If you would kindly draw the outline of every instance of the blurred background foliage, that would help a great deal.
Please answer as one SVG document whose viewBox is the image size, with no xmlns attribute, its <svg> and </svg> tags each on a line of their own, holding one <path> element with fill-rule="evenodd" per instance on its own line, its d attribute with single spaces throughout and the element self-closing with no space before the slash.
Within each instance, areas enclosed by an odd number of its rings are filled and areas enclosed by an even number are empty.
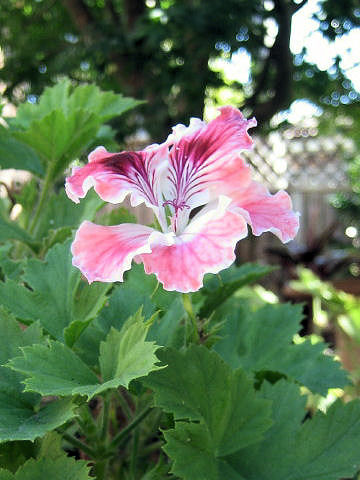
<svg viewBox="0 0 360 480">
<path fill-rule="evenodd" d="M 138 148 L 153 141 L 163 141 L 175 123 L 187 123 L 191 116 L 212 118 L 216 106 L 229 103 L 241 109 L 247 117 L 254 115 L 258 121 L 257 131 L 264 135 L 275 129 L 282 131 L 295 126 L 295 132 L 284 139 L 294 145 L 293 138 L 310 136 L 351 139 L 353 147 L 340 158 L 342 165 L 347 161 L 349 182 L 341 192 L 332 195 L 332 205 L 339 210 L 343 223 L 339 245 L 343 248 L 346 239 L 352 257 L 360 244 L 360 158 L 359 154 L 360 136 L 359 90 L 360 60 L 357 50 L 360 28 L 360 9 L 358 0 L 211 0 L 26 0 L 1 0 L 0 5 L 0 87 L 4 117 L 8 117 L 9 104 L 24 113 L 39 111 L 30 107 L 37 105 L 44 88 L 62 80 L 68 90 L 78 85 L 95 83 L 101 90 L 111 90 L 126 99 L 131 97 L 139 102 L 118 108 L 115 101 L 105 125 L 99 126 L 104 119 L 92 110 L 91 102 L 79 106 L 85 111 L 71 123 L 60 100 L 55 118 L 59 125 L 66 124 L 66 132 L 70 136 L 76 131 L 86 133 L 89 141 L 81 149 L 73 149 L 79 159 L 91 148 L 102 143 L 112 150 Z M 310 268 L 312 259 L 322 254 L 334 229 L 331 224 L 316 229 L 315 217 L 302 213 L 303 230 L 314 233 L 301 252 L 297 248 L 285 258 L 285 263 L 304 264 Z M 38 123 L 27 135 L 23 130 L 28 126 L 13 119 L 6 119 L 12 139 L 7 138 L 4 127 L 0 131 L 0 146 L 7 155 L 2 155 L 2 168 L 8 168 L 15 157 L 9 158 L 9 146 L 22 150 L 23 156 L 35 168 L 34 155 L 14 140 L 24 142 L 37 150 L 35 132 L 40 132 Z M 302 164 L 303 150 L 293 153 L 295 168 L 306 173 L 312 182 L 310 168 Z M 306 124 L 296 116 L 296 111 L 307 113 L 311 120 Z M 59 172 L 70 160 L 59 155 Z M 304 244 L 306 235 L 300 234 L 297 242 Z M 261 153 L 265 163 L 269 162 L 268 153 Z M 302 207 L 295 200 L 295 207 L 302 212 Z M 268 183 L 276 188 L 268 174 Z M 40 159 L 38 175 L 43 166 Z M 108 91 L 109 105 L 113 101 Z M 279 155 L 279 147 L 273 153 Z"/>
<path fill-rule="evenodd" d="M 4 96 L 15 104 L 24 99 L 34 103 L 43 89 L 61 75 L 66 75 L 76 82 L 96 82 L 102 89 L 109 89 L 147 102 L 136 114 L 130 116 L 126 127 L 123 121 L 117 125 L 119 137 L 143 126 L 153 140 L 162 140 L 172 126 L 179 122 L 186 122 L 190 116 L 202 116 L 204 105 L 231 103 L 244 110 L 246 116 L 255 115 L 261 128 L 266 128 L 275 114 L 289 108 L 293 101 L 300 98 L 309 100 L 321 108 L 324 128 L 334 128 L 333 116 L 346 115 L 351 123 L 360 121 L 357 109 L 359 95 L 349 79 L 340 58 L 335 56 L 332 66 L 326 70 L 307 60 L 307 47 L 296 53 L 291 49 L 292 20 L 295 14 L 308 4 L 310 0 L 214 0 L 210 1 L 190 0 L 2 0 L 0 7 L 0 43 L 4 58 L 0 76 L 6 86 Z M 334 41 L 360 25 L 360 10 L 357 0 L 325 0 L 312 16 L 323 38 Z M 236 64 L 240 56 L 243 63 Z"/>
</svg>

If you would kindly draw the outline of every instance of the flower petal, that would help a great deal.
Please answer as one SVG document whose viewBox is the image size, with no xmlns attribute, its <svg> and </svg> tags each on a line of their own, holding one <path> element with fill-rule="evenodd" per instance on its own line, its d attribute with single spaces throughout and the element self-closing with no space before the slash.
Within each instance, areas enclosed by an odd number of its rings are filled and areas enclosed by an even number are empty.
<svg viewBox="0 0 360 480">
<path fill-rule="evenodd" d="M 172 133 L 168 137 L 166 142 L 169 146 L 181 140 L 182 137 L 195 135 L 197 131 L 203 129 L 207 125 L 205 121 L 195 117 L 191 117 L 188 128 L 182 124 L 178 124 L 172 128 Z"/>
<path fill-rule="evenodd" d="M 97 147 L 89 156 L 89 163 L 83 167 L 75 167 L 71 176 L 67 178 L 65 187 L 67 194 L 74 202 L 78 203 L 80 198 L 84 197 L 89 189 L 93 186 L 98 195 L 105 201 L 113 203 L 121 203 L 127 195 L 131 194 L 130 200 L 133 207 L 143 203 L 153 208 L 159 206 L 160 193 L 159 192 L 161 176 L 168 161 L 168 147 L 164 144 L 153 146 L 142 151 L 130 152 L 110 153 L 103 147 Z"/>
<path fill-rule="evenodd" d="M 294 238 L 298 232 L 299 224 L 299 213 L 292 211 L 292 203 L 289 195 L 284 191 L 279 191 L 274 195 L 270 194 L 266 187 L 252 180 L 245 190 L 240 190 L 237 194 L 231 209 L 243 215 L 246 220 L 251 226 L 253 233 L 257 236 L 266 231 L 270 231 L 280 238 L 283 243 L 286 243 Z"/>
<path fill-rule="evenodd" d="M 243 159 L 239 158 L 239 151 L 252 147 L 252 141 L 246 130 L 256 125 L 255 119 L 246 120 L 239 110 L 229 106 L 220 108 L 220 115 L 208 124 L 194 119 L 190 123 L 189 127 L 180 126 L 174 127 L 174 133 L 168 138 L 174 142 L 170 154 L 170 164 L 168 176 L 168 183 L 165 195 L 168 201 L 173 203 L 173 206 L 182 208 L 186 205 L 193 208 L 206 203 L 220 195 L 230 195 L 241 186 L 246 186 L 250 181 L 250 170 Z"/>
<path fill-rule="evenodd" d="M 123 224 L 116 226 L 102 226 L 86 221 L 81 224 L 76 234 L 75 239 L 72 245 L 73 265 L 79 268 L 90 283 L 94 281 L 108 282 L 123 281 L 123 273 L 131 268 L 131 262 L 135 256 L 147 252 L 151 252 L 150 241 L 158 235 L 163 235 L 149 227 L 136 224 Z"/>
<path fill-rule="evenodd" d="M 165 290 L 174 290 L 182 292 L 197 291 L 202 285 L 204 274 L 209 273 L 216 273 L 232 264 L 235 258 L 234 250 L 236 243 L 247 235 L 247 226 L 243 217 L 226 210 L 231 200 L 222 196 L 218 201 L 208 205 L 193 218 L 182 234 L 174 239 L 175 243 L 169 246 L 153 242 L 151 246 L 152 252 L 141 256 L 146 273 L 155 273 L 158 279 L 164 286 Z"/>
</svg>

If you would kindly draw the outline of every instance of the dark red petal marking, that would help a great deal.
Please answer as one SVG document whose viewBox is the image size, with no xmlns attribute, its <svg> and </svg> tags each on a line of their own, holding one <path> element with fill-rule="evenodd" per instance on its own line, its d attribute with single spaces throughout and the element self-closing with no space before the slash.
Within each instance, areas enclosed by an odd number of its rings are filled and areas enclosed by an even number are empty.
<svg viewBox="0 0 360 480">
<path fill-rule="evenodd" d="M 113 203 L 120 203 L 128 193 L 131 193 L 131 200 L 133 205 L 137 205 L 143 201 L 155 206 L 159 206 L 158 192 L 159 184 L 160 164 L 167 158 L 167 148 L 161 147 L 137 152 L 124 152 L 111 154 L 104 149 L 98 148 L 89 156 L 90 162 L 82 168 L 75 168 L 71 176 L 66 179 L 66 189 L 70 198 L 77 202 L 86 195 L 89 188 L 93 186 L 100 197 L 104 200 Z"/>
<path fill-rule="evenodd" d="M 174 144 L 170 152 L 170 165 L 168 177 L 169 187 L 168 198 L 177 204 L 191 204 L 196 207 L 196 195 L 204 193 L 208 188 L 212 188 L 215 195 L 228 194 L 241 185 L 246 185 L 250 180 L 250 172 L 244 161 L 239 156 L 239 150 L 251 148 L 252 141 L 246 130 L 256 125 L 256 120 L 246 120 L 238 110 L 232 107 L 222 107 L 220 115 L 208 124 L 184 134 L 180 140 Z"/>
</svg>

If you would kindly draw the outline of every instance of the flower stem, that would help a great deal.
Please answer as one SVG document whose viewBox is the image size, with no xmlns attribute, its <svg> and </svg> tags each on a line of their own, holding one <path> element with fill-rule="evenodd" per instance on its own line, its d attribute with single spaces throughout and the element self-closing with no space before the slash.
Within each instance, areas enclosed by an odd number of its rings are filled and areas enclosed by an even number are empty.
<svg viewBox="0 0 360 480">
<path fill-rule="evenodd" d="M 134 430 L 143 419 L 152 411 L 153 407 L 146 407 L 139 415 L 135 417 L 133 421 L 130 423 L 121 431 L 114 437 L 110 444 L 110 448 L 114 448 L 120 445 L 125 440 L 132 430 Z"/>
<path fill-rule="evenodd" d="M 77 422 L 79 425 L 81 430 L 87 438 L 91 439 L 95 439 L 97 436 L 97 426 L 95 421 L 87 404 L 83 404 L 78 410 Z"/>
<path fill-rule="evenodd" d="M 29 230 L 29 234 L 33 234 L 36 226 L 41 215 L 43 208 L 45 204 L 48 200 L 48 195 L 52 182 L 52 169 L 53 168 L 49 167 L 46 174 L 44 181 L 43 187 L 40 194 L 39 201 L 38 201 L 34 215 L 30 223 Z"/>
<path fill-rule="evenodd" d="M 107 435 L 108 432 L 109 418 L 110 409 L 111 399 L 108 394 L 103 399 L 103 403 L 102 422 L 100 435 L 100 439 L 103 443 L 106 439 Z"/>
<path fill-rule="evenodd" d="M 182 294 L 182 297 L 184 308 L 190 320 L 192 326 L 195 343 L 199 343 L 200 341 L 200 337 L 198 329 L 197 321 L 195 313 L 194 313 L 190 295 L 186 294 Z"/>
<path fill-rule="evenodd" d="M 149 445 L 142 448 L 141 451 L 141 457 L 145 457 L 147 456 L 153 452 L 160 449 L 164 444 L 164 442 L 163 440 L 159 440 L 159 441 L 154 442 Z"/>
<path fill-rule="evenodd" d="M 90 447 L 81 441 L 69 434 L 65 433 L 64 432 L 63 437 L 68 443 L 69 443 L 75 447 L 82 451 L 89 457 L 93 460 L 96 456 L 96 452 Z"/>
<path fill-rule="evenodd" d="M 132 447 L 130 463 L 130 473 L 131 471 L 132 480 L 136 480 L 137 460 L 138 449 L 139 439 L 139 431 L 135 430 L 132 440 Z"/>
<path fill-rule="evenodd" d="M 133 417 L 133 413 L 126 399 L 123 395 L 121 391 L 118 391 L 118 397 L 122 411 L 125 416 L 128 420 Z"/>
<path fill-rule="evenodd" d="M 95 463 L 94 468 L 94 472 L 96 475 L 96 480 L 106 480 L 107 478 L 107 474 L 109 463 L 108 459 L 104 460 L 100 460 Z"/>
</svg>

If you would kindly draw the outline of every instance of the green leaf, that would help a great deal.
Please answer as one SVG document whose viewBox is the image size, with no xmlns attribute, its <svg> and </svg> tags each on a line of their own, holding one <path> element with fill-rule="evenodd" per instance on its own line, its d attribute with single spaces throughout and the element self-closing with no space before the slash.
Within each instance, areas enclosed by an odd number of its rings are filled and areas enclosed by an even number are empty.
<svg viewBox="0 0 360 480">
<path fill-rule="evenodd" d="M 100 90 L 96 85 L 80 85 L 72 89 L 70 80 L 66 78 L 61 80 L 52 87 L 47 87 L 41 96 L 38 104 L 34 104 L 24 103 L 19 105 L 16 118 L 11 120 L 11 125 L 24 130 L 28 129 L 34 120 L 41 120 L 49 113 L 55 110 L 61 110 L 66 117 L 74 111 L 81 110 L 92 112 L 99 118 L 99 124 L 103 123 L 111 118 L 121 115 L 126 111 L 144 102 L 138 101 L 131 98 L 124 97 L 120 94 L 116 94 L 110 91 L 105 92 Z"/>
<path fill-rule="evenodd" d="M 103 380 L 113 385 L 114 388 L 120 385 L 127 387 L 131 380 L 145 376 L 150 372 L 160 369 L 155 365 L 158 361 L 155 352 L 159 347 L 153 342 L 149 342 L 145 340 L 148 332 L 148 327 L 144 323 L 141 315 L 136 315 L 128 320 L 120 331 L 116 330 L 112 328 L 105 341 L 100 346 L 100 368 Z"/>
<path fill-rule="evenodd" d="M 96 322 L 100 329 L 106 334 L 108 333 L 111 327 L 119 329 L 123 326 L 125 322 L 130 316 L 135 315 L 138 310 L 142 308 L 143 312 L 146 317 L 150 317 L 154 312 L 155 308 L 151 301 L 147 296 L 141 294 L 139 290 L 135 290 L 126 280 L 124 283 L 115 287 L 109 299 L 108 305 L 100 314 Z"/>
<path fill-rule="evenodd" d="M 18 279 L 22 272 L 24 266 L 24 262 L 19 260 L 15 261 L 10 258 L 10 252 L 13 246 L 11 243 L 8 243 L 0 246 L 0 268 L 4 276 L 11 279 Z"/>
<path fill-rule="evenodd" d="M 65 344 L 71 348 L 72 347 L 73 347 L 77 340 L 81 335 L 83 331 L 87 329 L 91 322 L 91 319 L 87 320 L 88 321 L 76 320 L 72 321 L 69 326 L 64 329 L 64 336 Z"/>
<path fill-rule="evenodd" d="M 176 327 L 179 323 L 183 314 L 183 310 L 180 293 L 174 292 L 167 292 L 161 286 L 154 275 L 146 275 L 143 266 L 134 264 L 126 276 L 125 282 L 119 285 L 114 286 L 107 306 L 103 308 L 98 316 L 79 338 L 74 346 L 80 357 L 92 366 L 97 362 L 100 342 L 104 339 L 112 327 L 119 330 L 127 319 L 138 311 L 141 306 L 145 317 L 149 317 L 156 311 L 160 311 L 160 318 L 163 313 L 167 316 L 163 327 L 160 319 L 155 321 L 149 332 L 148 340 L 154 340 L 159 345 L 164 345 L 165 333 L 167 336 L 172 345 L 180 345 L 181 341 L 179 331 L 175 332 Z M 176 299 L 179 307 L 178 318 L 172 306 Z M 174 320 L 174 324 L 170 325 L 169 315 Z M 163 330 L 158 338 L 156 330 Z M 167 335 L 165 323 L 169 329 Z"/>
<path fill-rule="evenodd" d="M 63 330 L 69 326 L 73 321 L 81 321 L 86 322 L 93 317 L 102 306 L 106 299 L 105 294 L 112 284 L 96 284 L 79 286 L 81 274 L 78 269 L 72 267 L 72 257 L 70 249 L 70 239 L 63 244 L 56 244 L 47 254 L 44 261 L 33 259 L 27 261 L 22 279 L 31 289 L 26 287 L 11 280 L 0 282 L 0 302 L 17 317 L 26 323 L 39 320 L 46 331 L 56 338 L 64 340 Z"/>
<path fill-rule="evenodd" d="M 60 110 L 53 110 L 49 114 L 37 121 L 33 121 L 28 130 L 15 132 L 14 133 L 18 139 L 24 142 L 38 152 L 42 160 L 42 165 L 46 169 L 47 163 L 51 163 L 52 179 L 56 178 L 67 166 L 70 161 L 76 158 L 87 146 L 95 135 L 99 127 L 98 120 L 96 116 L 89 111 L 78 110 L 73 112 L 67 116 Z"/>
<path fill-rule="evenodd" d="M 104 342 L 100 345 L 100 369 L 103 381 L 101 382 L 88 366 L 70 348 L 59 342 L 52 342 L 48 345 L 37 345 L 22 348 L 23 355 L 12 359 L 8 364 L 11 369 L 23 373 L 27 377 L 24 382 L 26 391 L 32 391 L 47 395 L 85 395 L 90 398 L 110 388 L 116 388 L 121 385 L 127 387 L 131 380 L 147 375 L 151 371 L 159 368 L 155 364 L 158 360 L 154 353 L 158 347 L 151 342 L 145 342 L 148 328 L 144 323 L 142 318 L 138 316 L 125 324 L 121 331 L 112 329 Z"/>
<path fill-rule="evenodd" d="M 299 344 L 293 344 L 293 337 L 300 328 L 302 317 L 302 306 L 289 304 L 269 305 L 259 309 L 255 312 L 251 312 L 243 306 L 241 301 L 236 299 L 224 308 L 219 310 L 218 316 L 228 318 L 219 334 L 223 337 L 213 348 L 234 368 L 240 367 L 254 372 L 265 371 L 271 371 L 278 372 L 298 381 L 314 392 L 326 395 L 328 388 L 342 388 L 349 383 L 346 372 L 341 369 L 341 365 L 330 356 L 323 353 L 326 346 L 322 341 L 313 345 L 309 339 Z"/>
<path fill-rule="evenodd" d="M 34 442 L 26 441 L 10 441 L 12 442 L 0 443 L 0 464 L 2 468 L 15 472 L 27 459 L 34 456 L 36 448 Z"/>
<path fill-rule="evenodd" d="M 34 239 L 14 221 L 5 218 L 0 211 L 0 242 L 5 242 L 9 240 L 18 240 L 26 244 L 31 246 L 35 243 Z"/>
<path fill-rule="evenodd" d="M 95 148 L 100 145 L 104 146 L 108 151 L 113 152 L 117 151 L 119 146 L 116 140 L 116 131 L 110 125 L 104 124 L 99 129 L 96 135 L 93 140 L 92 144 L 89 145 L 89 151 Z"/>
<path fill-rule="evenodd" d="M 51 342 L 47 345 L 35 345 L 22 348 L 22 355 L 11 359 L 7 364 L 12 370 L 20 372 L 26 376 L 24 382 L 26 391 L 36 392 L 42 395 L 58 395 L 63 396 L 79 394 L 91 396 L 100 383 L 96 375 L 79 358 L 72 350 L 62 343 L 58 342 Z"/>
<path fill-rule="evenodd" d="M 22 210 L 18 218 L 20 226 L 27 226 L 29 222 L 32 215 L 34 209 L 38 201 L 39 193 L 39 181 L 34 177 L 29 181 L 22 185 L 21 192 L 15 193 L 15 197 L 16 203 L 20 203 Z"/>
<path fill-rule="evenodd" d="M 0 480 L 14 480 L 14 475 L 10 472 L 8 470 L 0 469 Z"/>
<path fill-rule="evenodd" d="M 202 346 L 191 346 L 187 351 L 182 353 L 171 349 L 165 349 L 158 352 L 159 359 L 168 365 L 165 369 L 152 373 L 144 380 L 145 384 L 154 390 L 155 396 L 155 404 L 168 412 L 172 412 L 176 421 L 184 418 L 201 423 L 191 423 L 186 427 L 196 436 L 207 438 L 206 443 L 212 456 L 221 457 L 253 443 L 258 442 L 271 423 L 269 403 L 258 397 L 251 382 L 242 369 L 232 371 L 215 352 L 211 352 Z M 180 423 L 179 429 L 183 428 Z"/>
<path fill-rule="evenodd" d="M 73 233 L 73 229 L 70 227 L 61 227 L 56 229 L 49 229 L 45 237 L 42 238 L 41 249 L 41 254 L 45 253 L 53 247 L 58 243 L 64 243 L 68 238 L 72 237 Z"/>
<path fill-rule="evenodd" d="M 147 339 L 154 341 L 159 345 L 176 348 L 181 348 L 184 344 L 184 340 L 186 336 L 186 325 L 184 321 L 185 312 L 182 300 L 180 297 L 176 297 L 163 316 L 158 316 L 152 325 L 151 325 Z"/>
<path fill-rule="evenodd" d="M 162 346 L 181 346 L 184 342 L 184 327 L 181 323 L 184 313 L 181 297 L 178 293 L 164 291 L 157 281 L 154 275 L 146 275 L 142 266 L 134 265 L 123 283 L 114 287 L 110 296 L 106 307 L 102 309 L 99 315 L 77 340 L 75 347 L 81 358 L 91 365 L 95 364 L 98 357 L 100 343 L 110 331 L 111 327 L 120 330 L 127 319 L 134 314 L 141 308 L 146 318 L 150 317 L 156 311 L 161 312 L 150 328 L 147 339 L 153 341 Z"/>
<path fill-rule="evenodd" d="M 266 432 L 263 442 L 248 447 L 227 458 L 228 463 L 247 480 L 275 480 L 337 480 L 343 478 L 352 478 L 360 467 L 360 401 L 354 401 L 345 405 L 338 401 L 330 407 L 326 415 L 318 411 L 313 419 L 308 419 L 304 424 L 305 408 L 305 397 L 300 396 L 298 387 L 283 380 L 272 386 L 266 383 L 262 387 L 262 395 L 273 402 L 274 425 Z"/>
<path fill-rule="evenodd" d="M 68 103 L 69 105 L 69 98 L 71 87 L 71 81 L 67 78 L 63 78 L 54 85 L 45 89 L 39 100 L 39 104 L 32 104 L 32 109 L 35 115 L 35 118 L 40 118 L 44 117 L 47 113 L 57 109 L 61 109 L 65 115 L 69 113 Z"/>
<path fill-rule="evenodd" d="M 109 288 L 109 284 L 105 283 L 97 282 L 93 284 L 90 289 L 87 283 L 83 282 L 80 285 L 76 293 L 75 302 L 73 310 L 73 316 L 76 320 L 83 321 L 94 318 L 98 312 L 102 309 L 107 299 L 106 293 L 108 292 Z"/>
<path fill-rule="evenodd" d="M 148 297 L 133 286 L 129 285 L 128 281 L 114 287 L 105 308 L 103 308 L 98 316 L 79 338 L 74 347 L 84 361 L 92 366 L 96 364 L 99 354 L 100 344 L 105 338 L 112 327 L 118 330 L 122 328 L 126 320 L 133 315 L 141 308 L 146 318 L 150 317 L 155 311 L 155 307 Z"/>
<path fill-rule="evenodd" d="M 259 393 L 263 398 L 272 402 L 274 424 L 265 432 L 263 440 L 240 449 L 232 454 L 219 457 L 214 456 L 213 451 L 212 438 L 201 423 L 191 423 L 177 422 L 175 429 L 164 432 L 167 443 L 164 449 L 174 462 L 170 471 L 184 480 L 221 480 L 225 478 L 231 480 L 339 480 L 343 478 L 352 478 L 360 467 L 360 401 L 354 401 L 344 405 L 339 400 L 331 407 L 326 415 L 318 412 L 313 419 L 307 419 L 304 424 L 306 397 L 300 395 L 299 387 L 282 379 L 274 385 L 264 383 Z"/>
<path fill-rule="evenodd" d="M 39 158 L 33 149 L 12 136 L 10 132 L 0 126 L 0 167 L 3 169 L 7 169 L 11 168 L 30 171 L 36 175 L 42 176 L 44 172 Z"/>
<path fill-rule="evenodd" d="M 114 117 L 121 115 L 126 111 L 133 108 L 143 103 L 142 101 L 135 100 L 131 98 L 124 97 L 120 94 L 116 94 L 112 92 L 102 92 L 97 86 L 92 84 L 93 85 L 83 85 L 76 88 L 70 97 L 68 103 L 68 111 L 70 112 L 79 109 L 92 112 L 99 118 L 99 123 L 102 123 Z"/>
<path fill-rule="evenodd" d="M 23 378 L 22 376 L 13 372 L 2 366 L 12 357 L 20 353 L 20 347 L 35 343 L 39 343 L 43 340 L 42 331 L 38 324 L 34 324 L 25 330 L 21 330 L 15 319 L 1 307 L 0 310 L 0 329 L 1 333 L 0 342 L 0 393 L 3 399 L 12 393 L 18 397 L 24 388 L 20 383 Z M 37 397 L 30 395 L 23 397 L 20 395 L 22 403 L 32 406 L 37 402 Z M 4 405 L 7 408 L 11 408 L 13 402 L 10 402 L 9 406 Z"/>
<path fill-rule="evenodd" d="M 2 366 L 0 366 L 0 441 L 32 440 L 61 425 L 73 417 L 75 407 L 68 399 L 51 402 L 39 410 L 40 397 L 36 395 L 22 392 L 23 388 L 22 382 L 23 376 Z M 20 353 L 20 348 L 43 341 L 42 332 L 39 325 L 35 324 L 22 331 L 14 318 L 0 309 L 0 329 L 2 333 L 0 339 L 0 365 L 5 364 L 10 358 Z"/>
<path fill-rule="evenodd" d="M 97 222 L 102 225 L 117 225 L 123 223 L 137 223 L 136 217 L 125 208 L 120 207 L 120 208 L 113 209 L 103 214 Z"/>
<path fill-rule="evenodd" d="M 272 267 L 258 265 L 256 264 L 247 263 L 239 267 L 233 266 L 221 272 L 217 275 L 209 275 L 204 278 L 204 286 L 201 292 L 205 297 L 205 300 L 199 312 L 201 318 L 206 318 L 223 303 L 232 296 L 235 291 L 248 284 L 253 283 L 272 271 Z"/>
<path fill-rule="evenodd" d="M 38 453 L 36 458 L 46 458 L 55 460 L 63 456 L 64 453 L 62 447 L 62 436 L 54 431 L 52 431 L 45 435 L 45 436 L 41 441 Z"/>
<path fill-rule="evenodd" d="M 54 401 L 42 408 L 37 413 L 31 405 L 26 403 L 20 398 L 10 395 L 0 393 L 0 410 L 2 419 L 2 423 L 0 427 L 0 441 L 27 440 L 33 440 L 62 425 L 75 416 L 75 411 L 76 405 L 72 404 L 71 399 L 65 399 Z"/>
<path fill-rule="evenodd" d="M 165 451 L 174 461 L 171 472 L 185 480 L 220 480 L 218 473 L 218 465 L 219 461 L 214 454 L 214 448 L 211 441 L 211 437 L 204 425 L 191 423 L 193 424 L 182 423 L 184 424 L 178 424 L 174 430 L 170 430 L 164 433 L 167 444 L 164 448 Z M 229 479 L 232 477 L 225 477 Z"/>
<path fill-rule="evenodd" d="M 34 321 L 39 320 L 45 329 L 52 335 L 61 339 L 63 330 L 72 320 L 72 311 L 75 294 L 80 278 L 78 271 L 71 264 L 70 242 L 66 242 L 62 245 L 56 245 L 51 249 L 43 262 L 36 259 L 31 259 L 27 262 L 23 279 L 33 290 L 9 280 L 0 284 L 0 301 L 21 320 L 28 321 Z"/>
<path fill-rule="evenodd" d="M 68 199 L 64 191 L 50 197 L 42 213 L 36 232 L 38 239 L 42 238 L 49 234 L 49 231 L 65 227 L 77 228 L 84 219 L 93 220 L 97 211 L 104 203 L 92 189 L 86 197 L 78 205 Z"/>
<path fill-rule="evenodd" d="M 154 274 L 149 275 L 144 272 L 144 268 L 142 264 L 134 264 L 129 272 L 127 272 L 126 283 L 128 287 L 130 287 L 139 294 L 145 297 L 149 297 L 158 310 L 166 312 L 176 298 L 181 298 L 181 294 L 177 292 L 171 292 L 164 290 Z"/>
<path fill-rule="evenodd" d="M 112 92 L 104 92 L 94 85 L 87 85 L 77 86 L 72 90 L 70 80 L 66 79 L 61 81 L 53 87 L 47 88 L 41 97 L 38 104 L 30 105 L 21 105 L 18 110 L 16 119 L 9 122 L 15 137 L 35 150 L 40 156 L 44 170 L 50 167 L 50 178 L 54 179 L 61 174 L 71 161 L 80 156 L 92 143 L 104 122 L 142 103 Z"/>
<path fill-rule="evenodd" d="M 170 471 L 184 480 L 247 480 L 237 471 L 235 471 L 227 461 L 227 457 L 218 457 L 214 455 L 212 442 L 208 432 L 202 424 L 188 424 L 178 422 L 175 429 L 166 431 L 164 435 L 167 442 L 164 448 L 165 451 L 174 461 Z"/>
<path fill-rule="evenodd" d="M 13 474 L 6 470 L 0 469 L 0 480 L 65 480 L 91 480 L 89 473 L 89 469 L 85 461 L 76 460 L 73 458 L 63 455 L 62 457 L 55 459 L 50 458 L 30 459 Z"/>
<path fill-rule="evenodd" d="M 18 106 L 17 113 L 15 118 L 7 119 L 11 126 L 15 128 L 24 130 L 28 129 L 33 121 L 40 120 L 54 110 L 60 109 L 65 113 L 67 113 L 67 99 L 70 91 L 71 83 L 69 79 L 61 79 L 58 83 L 51 87 L 46 88 L 41 96 L 38 104 L 22 103 Z"/>
</svg>

